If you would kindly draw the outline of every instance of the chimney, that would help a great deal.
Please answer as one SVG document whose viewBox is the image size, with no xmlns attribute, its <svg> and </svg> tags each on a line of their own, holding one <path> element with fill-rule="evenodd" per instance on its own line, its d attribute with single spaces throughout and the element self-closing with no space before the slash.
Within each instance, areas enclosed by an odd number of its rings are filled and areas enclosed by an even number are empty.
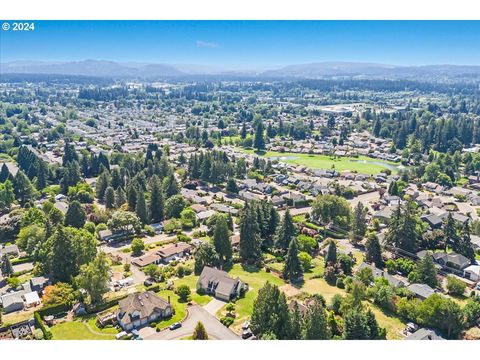
<svg viewBox="0 0 480 360">
<path fill-rule="evenodd" d="M 171 295 L 169 295 L 167 300 L 169 304 L 171 303 L 170 296 Z"/>
</svg>

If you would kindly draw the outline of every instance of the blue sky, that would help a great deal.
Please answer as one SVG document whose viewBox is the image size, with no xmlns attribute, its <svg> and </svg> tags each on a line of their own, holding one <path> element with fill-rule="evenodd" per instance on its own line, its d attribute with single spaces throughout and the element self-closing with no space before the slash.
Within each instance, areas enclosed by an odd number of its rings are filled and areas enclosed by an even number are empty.
<svg viewBox="0 0 480 360">
<path fill-rule="evenodd" d="M 27 60 L 63 61 L 91 59 L 133 62 L 147 62 L 181 64 L 205 64 L 238 67 L 261 67 L 327 61 L 369 62 L 402 65 L 445 64 L 480 64 L 480 21 L 36 21 L 34 32 L 0 31 L 0 61 Z"/>
</svg>

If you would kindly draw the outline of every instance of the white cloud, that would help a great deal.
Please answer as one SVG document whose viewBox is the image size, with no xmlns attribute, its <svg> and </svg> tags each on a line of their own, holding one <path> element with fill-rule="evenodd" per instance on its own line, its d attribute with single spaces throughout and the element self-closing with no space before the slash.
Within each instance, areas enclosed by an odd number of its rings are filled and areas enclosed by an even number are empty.
<svg viewBox="0 0 480 360">
<path fill-rule="evenodd" d="M 199 48 L 215 48 L 219 47 L 219 44 L 205 41 L 199 40 L 196 41 L 196 46 Z"/>
</svg>

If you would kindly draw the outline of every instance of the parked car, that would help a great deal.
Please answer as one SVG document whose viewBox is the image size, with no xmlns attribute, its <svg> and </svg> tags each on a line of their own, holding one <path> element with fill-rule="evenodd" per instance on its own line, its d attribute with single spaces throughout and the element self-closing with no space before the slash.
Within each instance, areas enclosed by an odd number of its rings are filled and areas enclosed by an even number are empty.
<svg viewBox="0 0 480 360">
<path fill-rule="evenodd" d="M 175 323 L 171 325 L 170 325 L 169 329 L 172 331 L 177 329 L 183 326 L 182 325 L 180 322 L 177 322 Z"/>
<path fill-rule="evenodd" d="M 246 339 L 250 338 L 253 334 L 250 330 L 244 330 L 242 333 L 242 339 Z"/>
<path fill-rule="evenodd" d="M 153 283 L 150 279 L 146 279 L 143 284 L 144 284 L 144 286 L 148 287 L 152 285 L 153 285 Z"/>
<path fill-rule="evenodd" d="M 249 321 L 245 321 L 247 322 L 243 323 L 242 328 L 242 330 L 248 330 L 250 326 L 250 322 Z"/>
<path fill-rule="evenodd" d="M 478 284 L 477 282 L 476 289 L 479 290 L 480 290 L 480 281 Z"/>
</svg>

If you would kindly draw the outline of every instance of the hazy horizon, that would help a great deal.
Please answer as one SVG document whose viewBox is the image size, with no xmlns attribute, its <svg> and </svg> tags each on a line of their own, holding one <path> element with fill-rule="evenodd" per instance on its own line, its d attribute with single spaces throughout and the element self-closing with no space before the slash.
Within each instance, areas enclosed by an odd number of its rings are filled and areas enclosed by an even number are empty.
<svg viewBox="0 0 480 360">
<path fill-rule="evenodd" d="M 397 66 L 452 65 L 480 65 L 480 47 L 476 46 L 480 37 L 480 22 L 475 21 L 249 21 L 35 21 L 35 31 L 28 32 L 0 31 L 0 59 L 1 63 L 27 61 L 67 62 L 91 59 L 124 63 L 142 63 L 220 67 L 236 70 L 252 69 L 259 70 L 295 65 L 330 62 L 370 63 Z"/>
</svg>

